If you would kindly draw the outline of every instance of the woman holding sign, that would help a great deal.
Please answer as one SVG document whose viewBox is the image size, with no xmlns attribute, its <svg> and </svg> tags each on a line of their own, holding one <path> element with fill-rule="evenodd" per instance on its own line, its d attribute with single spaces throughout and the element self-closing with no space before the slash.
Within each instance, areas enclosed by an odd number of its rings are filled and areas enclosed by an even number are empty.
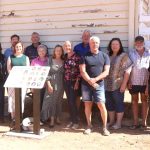
<svg viewBox="0 0 150 150">
<path fill-rule="evenodd" d="M 7 61 L 7 70 L 9 74 L 13 66 L 28 66 L 30 65 L 29 58 L 23 54 L 24 48 L 23 44 L 20 42 L 19 42 L 15 45 L 14 50 L 14 54 L 9 57 Z M 11 115 L 12 123 L 11 121 L 10 128 L 11 130 L 14 129 L 15 121 L 15 92 L 14 88 L 8 88 L 8 111 Z M 24 98 L 26 93 L 26 89 L 22 88 L 22 113 L 24 110 Z"/>
</svg>

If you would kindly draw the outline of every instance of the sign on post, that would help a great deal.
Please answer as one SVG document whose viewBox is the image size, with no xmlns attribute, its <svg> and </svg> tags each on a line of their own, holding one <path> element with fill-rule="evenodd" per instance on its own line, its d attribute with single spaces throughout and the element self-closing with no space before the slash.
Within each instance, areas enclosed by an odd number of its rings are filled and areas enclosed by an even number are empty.
<svg viewBox="0 0 150 150">
<path fill-rule="evenodd" d="M 15 112 L 16 122 L 15 126 L 16 128 L 16 132 L 20 132 L 21 130 L 20 126 L 21 122 L 21 95 L 21 90 L 18 89 L 25 88 L 32 88 L 36 90 L 34 90 L 33 99 L 33 119 L 34 121 L 33 130 L 35 134 L 40 134 L 40 89 L 43 88 L 44 85 L 50 69 L 50 67 L 36 66 L 14 66 L 11 71 L 4 85 L 4 87 L 10 87 L 15 88 L 15 93 L 16 91 L 15 98 Z"/>
</svg>

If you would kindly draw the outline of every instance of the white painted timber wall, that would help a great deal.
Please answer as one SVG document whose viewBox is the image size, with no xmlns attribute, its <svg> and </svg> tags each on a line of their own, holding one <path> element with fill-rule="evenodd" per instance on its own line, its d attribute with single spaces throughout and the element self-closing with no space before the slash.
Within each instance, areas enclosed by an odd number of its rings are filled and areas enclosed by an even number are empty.
<svg viewBox="0 0 150 150">
<path fill-rule="evenodd" d="M 47 45 L 51 51 L 56 44 L 63 44 L 64 40 L 69 40 L 73 42 L 73 45 L 75 45 L 81 41 L 81 35 L 84 29 L 89 29 L 94 34 L 100 37 L 101 41 L 101 47 L 105 50 L 110 39 L 114 37 L 118 37 L 121 38 L 124 47 L 128 49 L 128 42 L 130 39 L 129 32 L 129 0 L 67 0 L 0 0 L 0 41 L 2 44 L 3 49 L 10 47 L 10 37 L 12 34 L 16 34 L 20 35 L 22 41 L 26 46 L 31 44 L 30 37 L 32 32 L 35 31 L 39 33 L 41 38 L 41 42 Z M 131 1 L 135 0 L 130 0 Z"/>
</svg>

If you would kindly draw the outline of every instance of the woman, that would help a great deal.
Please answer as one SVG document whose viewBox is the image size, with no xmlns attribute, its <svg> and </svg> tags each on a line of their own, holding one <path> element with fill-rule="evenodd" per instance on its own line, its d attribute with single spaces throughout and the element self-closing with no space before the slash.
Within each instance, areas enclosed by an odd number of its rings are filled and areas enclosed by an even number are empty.
<svg viewBox="0 0 150 150">
<path fill-rule="evenodd" d="M 66 53 L 65 58 L 64 64 L 65 74 L 64 81 L 65 79 L 65 90 L 67 97 L 69 105 L 70 115 L 70 122 L 67 126 L 67 128 L 77 129 L 79 125 L 78 124 L 78 117 L 77 106 L 76 102 L 78 90 L 79 89 L 80 73 L 79 68 L 80 58 L 77 54 L 76 55 L 72 49 L 72 46 L 70 41 L 66 41 L 64 44 L 64 49 Z"/>
<path fill-rule="evenodd" d="M 37 48 L 38 53 L 38 57 L 32 60 L 31 65 L 32 66 L 47 66 L 48 64 L 48 59 L 47 55 L 48 51 L 46 46 L 41 44 L 41 46 L 40 44 Z M 43 101 L 44 96 L 46 88 L 45 89 L 45 85 L 40 91 L 40 111 L 42 109 Z M 32 92 L 34 92 L 33 89 Z"/>
<path fill-rule="evenodd" d="M 54 127 L 54 122 L 56 117 L 56 123 L 58 124 L 62 123 L 60 122 L 62 103 L 64 91 L 64 84 L 63 80 L 64 76 L 64 71 L 63 66 L 64 60 L 64 54 L 62 46 L 58 45 L 55 46 L 52 57 L 50 57 L 49 62 L 50 69 L 47 81 L 46 83 L 47 87 L 43 103 L 41 114 L 41 120 L 44 122 L 48 120 L 50 120 L 49 126 L 50 128 Z"/>
<path fill-rule="evenodd" d="M 23 54 L 24 48 L 23 44 L 20 42 L 19 42 L 15 45 L 14 50 L 14 54 L 9 57 L 7 61 L 7 70 L 9 74 L 13 66 L 28 66 L 30 65 L 29 58 Z M 11 125 L 11 129 L 14 129 L 15 113 L 15 92 L 14 88 L 8 88 L 8 111 L 11 115 L 12 122 Z M 26 89 L 24 88 L 22 88 L 22 114 L 24 110 L 24 102 L 26 93 Z"/>
<path fill-rule="evenodd" d="M 3 122 L 4 120 L 4 87 L 3 87 L 5 80 L 5 63 L 4 56 L 1 51 L 2 51 L 1 42 L 0 44 L 0 122 Z"/>
<path fill-rule="evenodd" d="M 105 88 L 106 92 L 106 106 L 108 111 L 109 117 L 110 123 L 109 121 L 108 127 L 112 127 L 112 129 L 119 129 L 121 128 L 121 124 L 124 113 L 124 94 L 127 84 L 131 70 L 131 67 L 132 63 L 127 54 L 124 52 L 122 44 L 119 38 L 113 38 L 110 42 L 108 46 L 108 50 L 110 59 L 110 69 L 109 74 L 106 78 L 105 82 L 106 86 Z M 116 121 L 115 119 L 116 117 Z"/>
</svg>

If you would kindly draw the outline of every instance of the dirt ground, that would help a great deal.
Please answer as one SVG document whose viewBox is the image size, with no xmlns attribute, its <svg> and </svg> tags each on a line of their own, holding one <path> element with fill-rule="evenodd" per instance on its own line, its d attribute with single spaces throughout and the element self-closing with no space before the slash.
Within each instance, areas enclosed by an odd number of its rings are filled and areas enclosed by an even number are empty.
<svg viewBox="0 0 150 150">
<path fill-rule="evenodd" d="M 32 149 L 39 150 L 71 150 L 150 150 L 150 128 L 147 129 L 149 130 L 144 131 L 139 129 L 134 131 L 131 131 L 128 127 L 131 123 L 131 121 L 129 120 L 124 119 L 123 124 L 123 128 L 117 131 L 111 130 L 111 136 L 107 137 L 102 136 L 100 123 L 94 122 L 94 132 L 89 135 L 84 135 L 83 132 L 85 125 L 81 124 L 79 129 L 75 131 L 76 130 L 66 129 L 65 127 L 67 123 L 66 121 L 61 125 L 57 125 L 52 129 L 49 128 L 48 125 L 40 126 L 45 129 L 45 131 L 49 132 L 49 136 L 41 140 L 36 139 L 22 138 L 15 137 L 9 136 L 4 135 L 5 132 L 9 131 L 8 122 L 4 123 L 0 125 L 0 150 L 34 150 Z M 67 120 L 67 118 L 64 119 Z"/>
</svg>

